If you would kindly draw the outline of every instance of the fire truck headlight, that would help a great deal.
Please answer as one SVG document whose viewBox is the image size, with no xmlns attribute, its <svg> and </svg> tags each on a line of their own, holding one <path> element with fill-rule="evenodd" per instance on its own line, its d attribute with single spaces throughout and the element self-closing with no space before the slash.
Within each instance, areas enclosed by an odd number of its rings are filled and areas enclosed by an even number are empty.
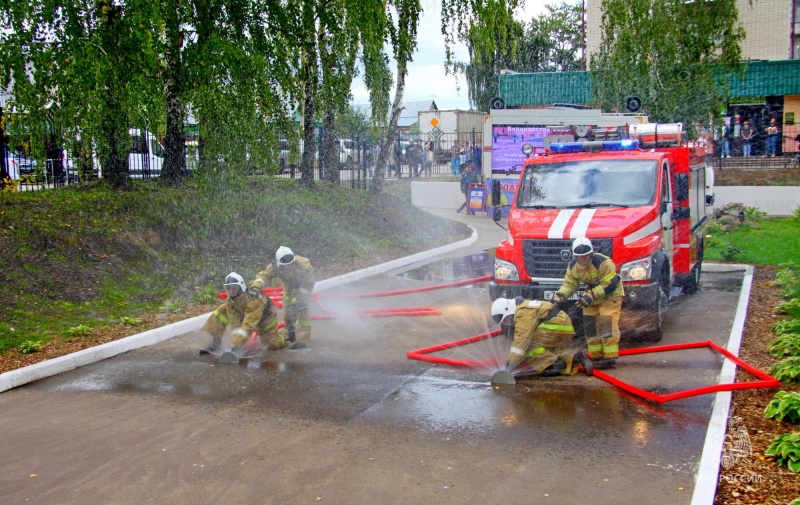
<svg viewBox="0 0 800 505">
<path fill-rule="evenodd" d="M 652 263 L 652 258 L 646 258 L 626 263 L 623 264 L 620 269 L 620 276 L 622 281 L 640 281 L 649 279 L 651 275 Z"/>
<path fill-rule="evenodd" d="M 511 281 L 519 281 L 519 274 L 515 265 L 509 262 L 495 258 L 494 263 L 494 276 L 496 280 Z"/>
</svg>

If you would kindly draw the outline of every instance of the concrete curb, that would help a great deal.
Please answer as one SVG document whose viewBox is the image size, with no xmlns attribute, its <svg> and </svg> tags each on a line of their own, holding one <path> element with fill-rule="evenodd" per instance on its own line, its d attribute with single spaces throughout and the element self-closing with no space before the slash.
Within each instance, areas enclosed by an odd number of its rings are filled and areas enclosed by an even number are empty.
<svg viewBox="0 0 800 505">
<path fill-rule="evenodd" d="M 719 476 L 719 471 L 729 411 L 732 396 L 730 391 L 716 393 L 711 416 L 695 480 L 696 483 L 692 497 L 691 505 L 713 505 Z M 718 272 L 743 270 L 745 273 L 735 316 L 728 341 L 727 350 L 738 357 L 743 334 L 753 277 L 754 268 L 750 265 L 730 264 L 710 264 L 703 266 L 704 270 L 711 272 Z M 730 360 L 724 360 L 719 379 L 720 384 L 734 382 L 735 378 L 736 365 Z"/>
<path fill-rule="evenodd" d="M 0 393 L 35 381 L 55 375 L 139 348 L 153 345 L 173 337 L 201 328 L 211 314 L 207 313 L 199 316 L 134 335 L 104 344 L 0 374 Z M 315 292 L 321 291 L 376 275 L 417 262 L 429 257 L 453 251 L 467 246 L 477 241 L 477 231 L 473 227 L 470 238 L 433 249 L 321 281 L 316 283 Z"/>
</svg>

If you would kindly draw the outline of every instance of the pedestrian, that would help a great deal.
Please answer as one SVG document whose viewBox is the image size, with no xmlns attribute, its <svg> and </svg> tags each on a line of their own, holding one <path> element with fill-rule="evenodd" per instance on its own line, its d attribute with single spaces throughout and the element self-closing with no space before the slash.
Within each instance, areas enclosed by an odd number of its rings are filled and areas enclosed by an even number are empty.
<svg viewBox="0 0 800 505">
<path fill-rule="evenodd" d="M 432 176 L 433 154 L 428 143 L 426 143 L 423 153 L 422 158 L 422 172 L 427 174 L 430 178 Z"/>
<path fill-rule="evenodd" d="M 460 166 L 459 171 L 463 172 L 465 168 L 465 164 L 472 161 L 472 151 L 469 140 L 465 141 L 465 142 L 460 154 Z"/>
<path fill-rule="evenodd" d="M 406 151 L 406 156 L 409 166 L 409 177 L 419 177 L 420 175 L 422 154 L 420 150 L 420 146 L 414 142 L 414 139 L 410 139 Z"/>
<path fill-rule="evenodd" d="M 475 172 L 480 174 L 482 171 L 482 140 L 479 136 L 473 148 L 473 157 L 472 161 Z"/>
<path fill-rule="evenodd" d="M 516 376 L 536 376 L 547 377 L 561 375 L 574 375 L 578 370 L 578 365 L 583 365 L 586 375 L 592 375 L 593 369 L 591 361 L 583 353 L 573 345 L 574 329 L 569 315 L 550 302 L 535 300 L 517 300 L 498 297 L 492 304 L 491 313 L 495 322 L 502 326 L 504 334 L 513 338 L 510 350 L 503 368 L 509 372 L 516 370 Z"/>
<path fill-rule="evenodd" d="M 480 183 L 480 175 L 472 171 L 471 163 L 466 163 L 464 167 L 464 171 L 461 176 L 460 188 L 465 197 L 465 201 L 457 211 L 459 214 L 466 206 L 468 215 L 474 215 L 476 212 L 469 207 L 469 189 L 470 185 Z"/>
<path fill-rule="evenodd" d="M 285 347 L 287 343 L 277 330 L 277 315 L 275 306 L 261 289 L 252 288 L 246 291 L 244 280 L 237 272 L 231 272 L 224 280 L 224 289 L 227 296 L 223 305 L 214 310 L 202 328 L 206 332 L 212 336 L 213 340 L 210 345 L 200 350 L 200 354 L 219 354 L 223 353 L 222 344 L 222 337 L 227 330 L 231 331 L 233 336 L 232 341 L 233 351 L 243 349 L 247 352 L 251 352 L 259 346 L 262 341 L 266 341 L 270 350 L 276 350 Z"/>
<path fill-rule="evenodd" d="M 742 129 L 741 130 L 742 145 L 744 157 L 751 157 L 751 141 L 755 133 L 748 120 L 744 120 Z"/>
<path fill-rule="evenodd" d="M 734 118 L 731 134 L 731 155 L 735 157 L 740 156 L 743 150 L 739 148 L 742 141 L 741 133 L 742 125 L 740 114 L 736 114 Z"/>
<path fill-rule="evenodd" d="M 283 312 L 285 327 L 286 341 L 292 343 L 292 349 L 303 349 L 310 343 L 311 333 L 310 302 L 315 283 L 315 278 L 313 268 L 309 259 L 295 254 L 290 248 L 282 246 L 277 249 L 274 262 L 270 262 L 264 270 L 258 273 L 251 286 L 261 289 L 265 287 L 280 284 L 283 288 Z"/>
<path fill-rule="evenodd" d="M 571 251 L 573 257 L 569 262 L 563 283 L 552 299 L 557 305 L 562 306 L 578 288 L 581 282 L 587 287 L 584 293 L 576 302 L 576 306 L 583 308 L 583 323 L 588 349 L 589 357 L 593 362 L 594 368 L 601 369 L 614 366 L 619 353 L 619 319 L 624 291 L 620 277 L 617 273 L 615 264 L 610 258 L 594 251 L 591 241 L 585 237 L 578 237 L 573 242 Z"/>
<path fill-rule="evenodd" d="M 730 127 L 725 122 L 722 127 L 721 153 L 721 157 L 726 158 L 730 158 Z M 726 121 L 729 119 L 726 117 Z"/>
<path fill-rule="evenodd" d="M 452 176 L 457 176 L 460 172 L 460 165 L 461 147 L 459 146 L 459 142 L 456 138 L 453 143 L 450 149 L 451 155 L 451 160 L 450 167 Z"/>
<path fill-rule="evenodd" d="M 770 118 L 770 125 L 766 129 L 767 138 L 766 139 L 766 144 L 765 157 L 774 157 L 777 153 L 777 146 L 779 135 L 779 128 L 777 124 L 776 118 Z"/>
</svg>

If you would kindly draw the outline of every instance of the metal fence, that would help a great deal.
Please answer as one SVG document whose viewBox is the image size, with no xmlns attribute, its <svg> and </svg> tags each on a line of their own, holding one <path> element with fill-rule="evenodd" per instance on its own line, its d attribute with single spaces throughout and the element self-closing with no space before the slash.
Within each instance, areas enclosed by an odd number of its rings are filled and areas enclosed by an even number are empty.
<svg viewBox="0 0 800 505">
<path fill-rule="evenodd" d="M 480 134 L 476 132 L 462 134 L 441 134 L 437 138 L 427 135 L 402 135 L 394 146 L 394 154 L 389 157 L 385 175 L 388 180 L 411 177 L 428 177 L 459 176 L 465 163 L 480 165 Z M 66 151 L 61 152 L 60 158 L 49 159 L 42 165 L 35 160 L 6 146 L 0 146 L 9 174 L 17 183 L 19 191 L 30 191 L 57 188 L 103 177 L 97 159 L 79 159 L 68 155 Z M 355 140 L 337 143 L 342 151 L 338 165 L 331 170 L 338 170 L 340 185 L 356 189 L 367 189 L 371 185 L 375 170 L 377 140 Z M 132 178 L 147 179 L 160 176 L 163 162 L 163 153 L 159 145 L 149 146 L 146 138 L 132 147 L 129 156 L 129 173 Z M 279 159 L 279 170 L 275 177 L 286 178 L 300 178 L 300 166 Z M 197 143 L 186 143 L 186 166 L 189 173 L 198 165 Z M 319 163 L 319 156 L 315 152 L 314 180 L 324 179 L 326 168 Z M 456 139 L 459 149 L 454 151 Z"/>
</svg>

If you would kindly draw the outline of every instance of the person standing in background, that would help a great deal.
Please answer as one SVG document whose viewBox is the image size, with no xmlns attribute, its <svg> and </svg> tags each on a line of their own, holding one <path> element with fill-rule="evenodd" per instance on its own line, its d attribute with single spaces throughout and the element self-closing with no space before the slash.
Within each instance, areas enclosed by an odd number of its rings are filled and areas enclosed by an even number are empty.
<svg viewBox="0 0 800 505">
<path fill-rule="evenodd" d="M 774 157 L 777 153 L 777 143 L 779 135 L 779 130 L 776 119 L 774 117 L 770 119 L 770 125 L 766 129 L 767 138 L 766 139 L 766 144 L 765 157 Z"/>
<path fill-rule="evenodd" d="M 745 157 L 751 157 L 751 147 L 752 149 L 751 141 L 755 133 L 753 129 L 751 128 L 748 120 L 744 120 L 741 132 L 743 155 Z"/>
</svg>

